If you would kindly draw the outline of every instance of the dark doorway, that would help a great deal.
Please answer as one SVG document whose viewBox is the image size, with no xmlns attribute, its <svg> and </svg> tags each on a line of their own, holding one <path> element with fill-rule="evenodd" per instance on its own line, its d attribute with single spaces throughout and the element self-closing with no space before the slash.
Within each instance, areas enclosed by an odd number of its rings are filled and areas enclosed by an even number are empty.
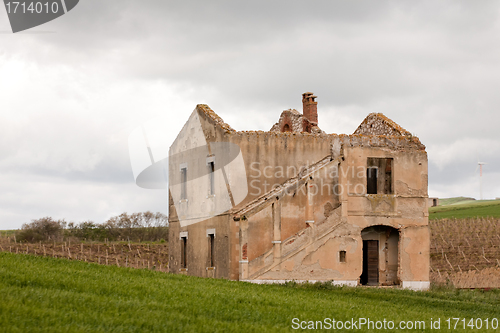
<svg viewBox="0 0 500 333">
<path fill-rule="evenodd" d="M 363 243 L 362 255 L 363 253 L 362 273 L 360 277 L 360 283 L 364 285 L 376 285 L 387 286 L 400 284 L 399 275 L 399 242 L 400 238 L 398 229 L 388 226 L 376 225 L 365 228 L 361 231 L 361 235 Z"/>
<path fill-rule="evenodd" d="M 361 277 L 361 285 L 378 285 L 379 281 L 379 240 L 363 240 L 363 271 Z"/>
</svg>

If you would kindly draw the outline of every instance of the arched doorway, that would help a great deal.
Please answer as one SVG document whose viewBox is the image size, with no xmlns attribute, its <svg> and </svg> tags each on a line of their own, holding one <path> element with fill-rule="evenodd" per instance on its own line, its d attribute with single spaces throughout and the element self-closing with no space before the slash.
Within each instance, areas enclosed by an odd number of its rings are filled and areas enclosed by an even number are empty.
<svg viewBox="0 0 500 333">
<path fill-rule="evenodd" d="M 377 225 L 366 228 L 362 230 L 361 234 L 363 242 L 363 269 L 360 280 L 362 285 L 395 285 L 399 284 L 398 270 L 399 258 L 399 231 L 393 227 Z"/>
<path fill-rule="evenodd" d="M 283 128 L 282 132 L 291 132 L 291 128 L 289 124 L 285 124 Z"/>
</svg>

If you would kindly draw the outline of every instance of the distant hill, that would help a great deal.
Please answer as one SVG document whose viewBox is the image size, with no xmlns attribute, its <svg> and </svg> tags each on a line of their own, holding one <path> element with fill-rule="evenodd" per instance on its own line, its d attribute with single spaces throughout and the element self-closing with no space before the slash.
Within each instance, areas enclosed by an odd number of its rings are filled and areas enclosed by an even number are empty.
<svg viewBox="0 0 500 333">
<path fill-rule="evenodd" d="M 461 204 L 463 203 L 477 201 L 473 198 L 465 197 L 453 197 L 451 198 L 445 198 L 439 199 L 439 204 L 440 206 L 456 204 Z"/>
<path fill-rule="evenodd" d="M 439 206 L 429 208 L 429 219 L 454 218 L 484 217 L 496 217 L 500 218 L 500 200 L 476 200 L 472 198 L 460 197 L 454 198 L 439 199 Z"/>
</svg>

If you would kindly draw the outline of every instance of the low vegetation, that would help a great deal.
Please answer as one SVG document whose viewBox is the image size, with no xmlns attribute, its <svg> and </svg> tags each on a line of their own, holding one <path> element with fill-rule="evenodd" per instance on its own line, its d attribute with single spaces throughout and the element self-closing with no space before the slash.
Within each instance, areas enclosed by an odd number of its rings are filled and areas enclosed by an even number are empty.
<svg viewBox="0 0 500 333">
<path fill-rule="evenodd" d="M 294 317 L 301 321 L 322 321 L 326 318 L 345 321 L 367 318 L 373 321 L 394 321 L 397 326 L 400 321 L 424 321 L 425 327 L 416 331 L 431 331 L 430 320 L 441 319 L 441 329 L 445 329 L 447 318 L 476 318 L 487 319 L 499 318 L 500 291 L 460 290 L 443 288 L 428 292 L 415 292 L 404 290 L 336 287 L 326 284 L 298 285 L 260 285 L 216 279 L 207 279 L 120 267 L 101 266 L 84 262 L 8 253 L 0 253 L 0 327 L 7 332 L 152 332 L 280 332 L 291 331 Z"/>
<path fill-rule="evenodd" d="M 458 198 L 446 199 L 451 201 L 451 203 L 444 205 L 440 200 L 440 206 L 429 208 L 429 219 L 438 219 L 451 218 L 458 219 L 480 217 L 491 217 L 500 218 L 500 200 L 491 200 L 475 201 L 465 200 L 468 198 L 463 198 L 463 200 L 454 201 L 450 199 L 460 199 Z"/>
<path fill-rule="evenodd" d="M 123 213 L 121 215 L 110 218 L 105 222 L 100 224 L 92 221 L 87 221 L 79 223 L 70 222 L 68 223 L 64 220 L 55 220 L 50 217 L 46 217 L 34 220 L 30 223 L 24 224 L 19 232 L 15 232 L 16 242 L 30 242 L 63 241 L 64 239 L 72 238 L 76 240 L 97 241 L 114 241 L 118 240 L 139 241 L 153 241 L 168 240 L 168 220 L 167 216 L 161 213 L 154 213 L 148 212 L 135 213 L 131 214 Z"/>
</svg>

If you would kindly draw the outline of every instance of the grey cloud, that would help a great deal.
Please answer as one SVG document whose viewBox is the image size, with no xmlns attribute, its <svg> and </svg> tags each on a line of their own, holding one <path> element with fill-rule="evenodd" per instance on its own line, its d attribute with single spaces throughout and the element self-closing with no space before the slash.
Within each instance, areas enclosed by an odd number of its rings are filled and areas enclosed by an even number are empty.
<svg viewBox="0 0 500 333">
<path fill-rule="evenodd" d="M 109 186 L 124 187 L 130 170 L 129 184 L 133 184 L 126 148 L 126 134 L 112 134 L 136 126 L 134 120 L 153 109 L 170 114 L 173 122 L 184 123 L 196 103 L 207 103 L 236 129 L 270 129 L 284 108 L 301 108 L 300 93 L 311 90 L 318 96 L 320 127 L 340 133 L 351 133 L 369 112 L 382 112 L 419 137 L 429 150 L 430 190 L 445 194 L 461 190 L 475 192 L 474 175 L 468 177 L 470 165 L 475 168 L 474 156 L 469 161 L 464 157 L 500 144 L 497 133 L 500 77 L 499 6 L 496 1 L 314 1 L 257 1 L 247 2 L 225 1 L 107 1 L 85 0 L 66 15 L 39 28 L 56 32 L 51 34 L 0 35 L 0 63 L 15 60 L 38 68 L 42 77 L 57 67 L 56 73 L 40 80 L 39 87 L 29 87 L 33 92 L 46 86 L 51 89 L 50 100 L 33 94 L 31 99 L 8 102 L 0 100 L 0 115 L 20 113 L 29 119 L 22 129 L 11 118 L 2 119 L 0 138 L 0 169 L 14 176 L 16 172 L 64 182 L 70 187 L 87 182 L 96 186 L 85 189 L 94 194 Z M 141 87 L 150 87 L 156 82 L 169 87 L 167 100 L 181 95 L 193 105 L 183 110 L 173 109 L 162 99 L 153 99 Z M 498 159 L 492 154 L 486 156 L 493 183 L 497 181 Z M 466 153 L 459 150 L 463 139 L 477 140 L 480 149 L 468 145 Z M 109 92 L 109 88 L 129 81 L 132 88 Z M 57 120 L 64 126 L 60 133 L 55 132 Z M 39 114 L 26 112 L 39 106 Z M 62 110 L 68 115 L 53 119 Z M 113 190 L 98 195 L 117 195 Z M 85 202 L 88 208 L 100 201 Z M 20 67 L 15 70 L 23 73 L 27 69 Z M 131 197 L 139 195 L 129 189 Z M 71 144 L 80 152 L 72 152 Z M 28 189 L 21 186 L 19 193 Z"/>
</svg>

